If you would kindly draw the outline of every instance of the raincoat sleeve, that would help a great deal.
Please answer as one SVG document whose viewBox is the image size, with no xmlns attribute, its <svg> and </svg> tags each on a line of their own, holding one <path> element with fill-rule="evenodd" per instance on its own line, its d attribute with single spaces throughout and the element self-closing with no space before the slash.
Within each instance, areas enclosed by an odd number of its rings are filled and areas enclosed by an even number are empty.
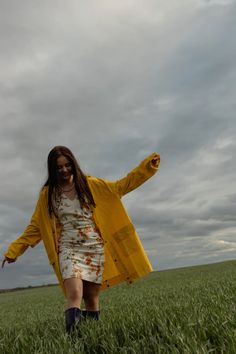
<svg viewBox="0 0 236 354">
<path fill-rule="evenodd" d="M 110 182 L 110 188 L 117 194 L 121 197 L 138 187 L 151 177 L 157 172 L 159 165 L 159 160 L 155 163 L 154 164 L 153 159 L 160 155 L 156 154 L 158 153 L 154 153 L 142 161 L 139 165 L 132 170 L 124 177 L 114 182 Z"/>
<path fill-rule="evenodd" d="M 29 246 L 33 247 L 37 245 L 41 240 L 41 236 L 39 226 L 39 209 L 40 211 L 39 204 L 39 200 L 32 216 L 29 224 L 21 236 L 11 243 L 7 251 L 4 255 L 4 256 L 9 258 L 11 259 L 15 259 L 19 256 L 23 254 Z"/>
</svg>

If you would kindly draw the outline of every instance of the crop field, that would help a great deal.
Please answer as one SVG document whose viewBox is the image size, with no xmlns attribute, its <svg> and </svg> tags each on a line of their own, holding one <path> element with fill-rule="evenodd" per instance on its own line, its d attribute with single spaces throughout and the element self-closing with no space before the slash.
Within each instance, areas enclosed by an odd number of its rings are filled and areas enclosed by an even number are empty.
<svg viewBox="0 0 236 354">
<path fill-rule="evenodd" d="M 91 320 L 84 321 L 81 327 L 81 335 L 72 339 L 65 334 L 64 321 L 64 301 L 62 293 L 58 286 L 35 288 L 4 293 L 0 294 L 0 354 L 36 354 L 109 353 L 141 353 L 145 354 L 166 353 L 218 353 L 236 354 L 236 261 L 228 261 L 222 263 L 155 272 L 131 285 L 120 285 L 104 291 L 100 295 L 101 318 L 98 322 Z"/>
</svg>

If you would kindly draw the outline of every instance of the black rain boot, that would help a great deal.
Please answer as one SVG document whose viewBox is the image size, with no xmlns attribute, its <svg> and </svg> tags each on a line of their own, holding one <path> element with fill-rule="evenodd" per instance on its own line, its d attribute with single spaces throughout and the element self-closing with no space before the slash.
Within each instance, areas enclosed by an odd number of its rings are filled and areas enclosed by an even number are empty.
<svg viewBox="0 0 236 354">
<path fill-rule="evenodd" d="M 74 332 L 76 325 L 78 326 L 80 321 L 82 318 L 82 312 L 79 308 L 73 307 L 71 308 L 70 308 L 65 311 L 65 315 L 66 331 L 68 334 L 72 334 Z"/>
<path fill-rule="evenodd" d="M 99 320 L 100 311 L 99 310 L 97 311 L 92 311 L 87 310 L 83 311 L 83 316 L 86 318 L 97 320 Z"/>
<path fill-rule="evenodd" d="M 82 315 L 85 320 L 87 317 L 87 310 L 82 310 Z"/>
</svg>

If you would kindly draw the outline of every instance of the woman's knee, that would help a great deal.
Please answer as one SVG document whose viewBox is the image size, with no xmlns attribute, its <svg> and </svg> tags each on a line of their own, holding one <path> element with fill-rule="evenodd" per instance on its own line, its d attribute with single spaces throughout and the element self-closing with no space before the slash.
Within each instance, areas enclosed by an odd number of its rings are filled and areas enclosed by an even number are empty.
<svg viewBox="0 0 236 354">
<path fill-rule="evenodd" d="M 68 300 L 74 301 L 81 300 L 82 296 L 82 285 L 81 281 L 69 280 L 71 281 L 65 281 L 65 285 L 67 297 Z"/>
<path fill-rule="evenodd" d="M 99 292 L 100 292 L 101 284 L 98 284 L 86 281 L 83 280 L 83 291 L 86 296 L 98 296 Z"/>
<path fill-rule="evenodd" d="M 78 289 L 74 288 L 76 289 L 69 289 L 67 292 L 67 298 L 72 301 L 74 301 L 81 300 L 82 294 L 81 295 L 81 291 L 82 290 Z"/>
<path fill-rule="evenodd" d="M 96 303 L 98 299 L 99 295 L 99 289 L 92 287 L 84 287 L 83 296 L 83 297 L 85 301 L 85 302 L 92 303 Z"/>
</svg>

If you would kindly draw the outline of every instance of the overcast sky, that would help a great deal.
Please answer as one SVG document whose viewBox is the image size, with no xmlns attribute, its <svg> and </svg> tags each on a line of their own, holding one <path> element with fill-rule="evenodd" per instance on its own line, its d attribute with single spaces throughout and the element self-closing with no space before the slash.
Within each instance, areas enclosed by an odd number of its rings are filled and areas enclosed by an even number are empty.
<svg viewBox="0 0 236 354">
<path fill-rule="evenodd" d="M 0 163 L 0 254 L 2 258 L 10 243 L 23 232 L 28 223 L 35 206 L 40 189 L 46 178 L 46 159 L 51 148 L 56 145 L 66 145 L 73 151 L 85 173 L 114 180 L 124 176 L 144 158 L 155 151 L 161 154 L 161 163 L 158 174 L 123 199 L 125 205 L 154 267 L 157 270 L 236 259 L 236 225 L 235 221 L 236 199 L 235 159 L 236 143 L 236 48 L 235 44 L 236 28 L 236 0 L 161 0 L 126 1 L 109 0 L 35 1 L 0 0 L 0 40 L 1 44 L 0 67 Z M 0 288 L 45 284 L 57 281 L 41 243 L 35 249 L 30 248 L 14 264 L 6 265 L 0 273 Z"/>
</svg>

